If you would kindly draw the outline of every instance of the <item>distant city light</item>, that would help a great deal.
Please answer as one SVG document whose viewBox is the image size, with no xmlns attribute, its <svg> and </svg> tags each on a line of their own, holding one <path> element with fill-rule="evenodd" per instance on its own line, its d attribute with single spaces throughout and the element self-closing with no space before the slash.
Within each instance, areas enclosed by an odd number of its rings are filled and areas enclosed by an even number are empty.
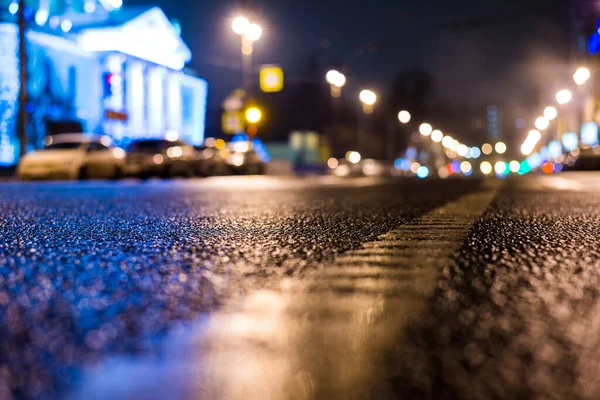
<svg viewBox="0 0 600 400">
<path fill-rule="evenodd" d="M 226 144 L 226 142 L 222 139 L 216 139 L 215 144 L 216 145 L 214 145 L 216 149 L 221 150 L 225 148 Z"/>
<path fill-rule="evenodd" d="M 93 13 L 96 9 L 96 4 L 94 0 L 86 0 L 84 4 L 84 11 L 87 13 Z"/>
<path fill-rule="evenodd" d="M 19 10 L 19 4 L 16 2 L 12 2 L 9 6 L 9 8 L 8 9 L 10 14 L 15 15 Z"/>
<path fill-rule="evenodd" d="M 244 17 L 240 16 L 233 19 L 231 27 L 234 32 L 239 35 L 243 35 L 250 24 L 249 20 Z"/>
<path fill-rule="evenodd" d="M 411 171 L 412 172 L 416 174 L 419 169 L 421 166 L 421 164 L 417 162 L 413 162 L 410 167 Z"/>
<path fill-rule="evenodd" d="M 71 30 L 72 26 L 72 22 L 68 19 L 66 19 L 61 22 L 61 30 L 66 33 L 67 33 Z"/>
<path fill-rule="evenodd" d="M 471 158 L 478 159 L 481 155 L 481 150 L 477 147 L 472 147 L 471 150 Z"/>
<path fill-rule="evenodd" d="M 399 112 L 398 117 L 399 121 L 404 124 L 410 122 L 411 118 L 411 114 L 407 111 L 405 110 L 403 110 Z"/>
<path fill-rule="evenodd" d="M 45 9 L 41 8 L 36 12 L 35 16 L 35 20 L 36 24 L 42 26 L 47 22 L 49 17 L 49 11 Z"/>
<path fill-rule="evenodd" d="M 471 172 L 472 170 L 472 166 L 470 162 L 468 161 L 463 161 L 460 165 L 460 170 L 464 173 L 466 174 Z"/>
<path fill-rule="evenodd" d="M 422 179 L 426 178 L 429 174 L 429 169 L 425 166 L 420 166 L 417 170 L 416 174 L 418 178 Z"/>
<path fill-rule="evenodd" d="M 436 143 L 440 143 L 443 139 L 444 138 L 443 133 L 439 130 L 435 129 L 437 130 L 433 130 L 431 134 L 431 140 Z"/>
<path fill-rule="evenodd" d="M 462 144 L 461 144 L 457 147 L 456 151 L 459 156 L 464 157 L 468 155 L 469 149 L 466 145 Z"/>
<path fill-rule="evenodd" d="M 359 152 L 355 151 L 351 151 L 346 154 L 346 159 L 351 163 L 356 164 L 360 162 L 362 157 L 361 156 Z"/>
<path fill-rule="evenodd" d="M 505 174 L 507 169 L 506 163 L 502 161 L 497 161 L 494 166 L 494 171 L 497 173 L 495 174 L 501 175 Z"/>
<path fill-rule="evenodd" d="M 557 117 L 558 113 L 557 109 L 556 108 L 552 106 L 549 106 L 545 108 L 544 113 L 544 117 L 550 121 L 554 120 Z"/>
<path fill-rule="evenodd" d="M 444 136 L 442 140 L 442 144 L 445 148 L 449 148 L 453 145 L 454 139 L 450 136 Z"/>
<path fill-rule="evenodd" d="M 559 104 L 563 105 L 569 103 L 572 98 L 572 92 L 566 89 L 564 89 L 557 92 L 556 96 L 556 100 Z"/>
<path fill-rule="evenodd" d="M 457 152 L 459 145 L 460 147 L 460 143 L 459 141 L 454 139 L 451 144 L 450 147 L 451 150 L 455 152 Z"/>
<path fill-rule="evenodd" d="M 563 151 L 563 147 L 560 141 L 556 140 L 552 140 L 548 145 L 548 153 L 550 157 L 554 158 L 558 158 L 562 155 Z"/>
<path fill-rule="evenodd" d="M 548 128 L 550 123 L 549 119 L 543 116 L 539 116 L 535 121 L 535 125 L 538 130 L 544 130 Z"/>
<path fill-rule="evenodd" d="M 118 9 L 122 7 L 123 5 L 123 0 L 109 0 L 109 2 L 110 6 L 114 9 Z"/>
<path fill-rule="evenodd" d="M 438 168 L 438 174 L 439 178 L 444 179 L 446 179 L 449 175 L 448 171 L 446 167 L 442 166 L 443 167 Z"/>
<path fill-rule="evenodd" d="M 426 136 L 430 136 L 433 130 L 433 129 L 431 125 L 427 123 L 422 123 L 419 127 L 419 131 L 421 135 Z"/>
<path fill-rule="evenodd" d="M 487 143 L 485 143 L 482 147 L 481 151 L 482 149 L 483 154 L 488 155 L 490 155 L 493 151 L 493 147 L 491 144 Z"/>
<path fill-rule="evenodd" d="M 56 15 L 53 16 L 49 18 L 49 25 L 51 29 L 55 29 L 59 27 L 60 23 L 60 17 Z"/>
<path fill-rule="evenodd" d="M 589 68 L 581 67 L 576 70 L 576 71 L 573 76 L 573 78 L 575 82 L 578 86 L 580 86 L 584 84 L 590 79 L 591 75 Z"/>
<path fill-rule="evenodd" d="M 339 163 L 339 161 L 335 158 L 331 157 L 333 158 L 329 158 L 327 162 L 327 166 L 331 169 L 334 169 L 338 167 Z"/>
<path fill-rule="evenodd" d="M 506 144 L 503 142 L 497 142 L 495 145 L 495 151 L 499 154 L 503 154 L 506 152 L 507 148 Z"/>
<path fill-rule="evenodd" d="M 509 168 L 511 172 L 516 173 L 520 170 L 520 162 L 516 160 L 512 160 L 509 164 Z"/>
<path fill-rule="evenodd" d="M 326 76 L 326 80 L 329 84 L 334 86 L 338 88 L 342 88 L 345 84 L 346 83 L 346 79 L 345 75 L 336 70 L 331 70 L 327 72 Z"/>
<path fill-rule="evenodd" d="M 485 161 L 480 164 L 480 169 L 483 174 L 488 175 L 491 173 L 493 168 L 490 162 L 486 161 Z"/>
<path fill-rule="evenodd" d="M 578 148 L 578 135 L 574 132 L 568 132 L 562 135 L 562 143 L 564 147 L 567 151 L 572 151 Z"/>
</svg>

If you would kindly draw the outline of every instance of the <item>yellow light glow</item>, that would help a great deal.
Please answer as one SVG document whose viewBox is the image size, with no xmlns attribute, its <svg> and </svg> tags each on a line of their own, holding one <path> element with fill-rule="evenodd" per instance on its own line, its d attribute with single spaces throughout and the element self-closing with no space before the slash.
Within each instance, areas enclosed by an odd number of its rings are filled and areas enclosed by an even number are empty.
<svg viewBox="0 0 600 400">
<path fill-rule="evenodd" d="M 438 143 L 442 141 L 444 137 L 442 132 L 439 130 L 433 130 L 431 134 L 431 140 L 436 143 Z"/>
<path fill-rule="evenodd" d="M 377 96 L 373 91 L 369 90 L 362 90 L 359 95 L 359 97 L 360 101 L 366 105 L 371 106 L 375 104 L 377 100 Z"/>
<path fill-rule="evenodd" d="M 457 150 L 456 151 L 459 156 L 464 157 L 468 154 L 469 150 L 469 149 L 466 145 L 462 144 L 460 144 L 457 148 Z"/>
<path fill-rule="evenodd" d="M 569 103 L 572 98 L 572 92 L 566 89 L 564 89 L 557 92 L 556 96 L 556 100 L 559 104 L 563 105 Z"/>
<path fill-rule="evenodd" d="M 257 41 L 261 38 L 262 34 L 262 29 L 259 25 L 255 24 L 252 24 L 248 25 L 244 33 L 244 35 L 248 40 L 253 41 Z"/>
<path fill-rule="evenodd" d="M 549 106 L 545 108 L 544 113 L 544 117 L 550 121 L 554 120 L 557 117 L 558 113 L 557 109 L 556 108 L 552 106 Z"/>
<path fill-rule="evenodd" d="M 351 151 L 346 154 L 346 159 L 351 163 L 356 164 L 360 162 L 361 158 L 361 156 L 359 152 L 355 151 Z"/>
<path fill-rule="evenodd" d="M 245 117 L 248 122 L 254 124 L 258 123 L 261 119 L 262 118 L 262 114 L 260 110 L 256 107 L 251 107 L 246 110 Z"/>
<path fill-rule="evenodd" d="M 329 158 L 327 162 L 327 166 L 331 169 L 334 169 L 338 167 L 339 163 L 339 161 L 335 158 L 331 157 L 333 158 Z"/>
<path fill-rule="evenodd" d="M 481 149 L 484 155 L 490 155 L 493 151 L 493 147 L 491 144 L 487 143 L 486 143 L 484 144 L 483 144 Z"/>
<path fill-rule="evenodd" d="M 492 172 L 493 168 L 491 164 L 487 161 L 485 161 L 480 164 L 480 169 L 483 174 L 488 175 Z"/>
<path fill-rule="evenodd" d="M 407 111 L 403 110 L 399 112 L 398 117 L 399 121 L 404 124 L 408 123 L 411 119 L 411 114 Z"/>
<path fill-rule="evenodd" d="M 446 148 L 451 148 L 452 144 L 453 144 L 454 140 L 451 136 L 444 136 L 442 140 L 442 145 Z"/>
<path fill-rule="evenodd" d="M 494 169 L 497 174 L 504 174 L 506 170 L 506 166 L 505 162 L 501 161 L 495 162 Z"/>
<path fill-rule="evenodd" d="M 544 130 L 548 128 L 550 123 L 548 119 L 542 115 L 535 120 L 535 124 L 536 128 L 540 130 Z"/>
<path fill-rule="evenodd" d="M 183 149 L 179 146 L 175 146 L 168 149 L 167 150 L 167 156 L 171 158 L 176 158 L 181 157 L 183 153 Z"/>
<path fill-rule="evenodd" d="M 215 142 L 214 147 L 219 150 L 221 150 L 225 148 L 226 144 L 226 142 L 222 139 L 217 139 Z"/>
<path fill-rule="evenodd" d="M 590 79 L 591 75 L 589 68 L 581 67 L 576 70 L 576 71 L 573 76 L 575 83 L 579 86 L 583 85 Z"/>
<path fill-rule="evenodd" d="M 419 131 L 421 135 L 425 136 L 429 136 L 432 133 L 433 129 L 431 125 L 427 123 L 422 123 L 419 127 Z"/>
</svg>

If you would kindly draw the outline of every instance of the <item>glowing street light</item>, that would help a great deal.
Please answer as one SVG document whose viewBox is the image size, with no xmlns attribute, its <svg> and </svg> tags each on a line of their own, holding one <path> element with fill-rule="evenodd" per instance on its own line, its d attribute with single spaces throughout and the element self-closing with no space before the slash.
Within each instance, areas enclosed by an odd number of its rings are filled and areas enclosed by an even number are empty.
<svg viewBox="0 0 600 400">
<path fill-rule="evenodd" d="M 362 90 L 359 94 L 359 98 L 363 105 L 363 111 L 367 114 L 371 114 L 373 110 L 373 107 L 377 100 L 377 96 L 373 91 L 369 90 Z"/>
<path fill-rule="evenodd" d="M 432 133 L 433 129 L 431 125 L 427 123 L 422 123 L 419 127 L 419 131 L 421 135 L 425 136 L 429 136 Z"/>
<path fill-rule="evenodd" d="M 556 100 L 559 104 L 563 105 L 569 103 L 572 99 L 572 93 L 568 89 L 564 89 L 557 92 L 556 96 Z"/>
<path fill-rule="evenodd" d="M 403 124 L 407 124 L 411 119 L 411 115 L 408 111 L 404 110 L 403 110 L 398 113 L 398 117 L 399 121 Z"/>
<path fill-rule="evenodd" d="M 442 145 L 446 148 L 448 149 L 452 147 L 453 145 L 454 139 L 450 136 L 444 136 L 442 140 Z"/>
<path fill-rule="evenodd" d="M 247 29 L 250 24 L 250 22 L 246 17 L 240 16 L 233 19 L 232 24 L 232 29 L 236 34 L 241 35 L 245 34 L 245 33 Z"/>
<path fill-rule="evenodd" d="M 361 160 L 361 156 L 359 152 L 355 151 L 350 151 L 346 153 L 346 158 L 350 163 L 355 164 L 359 163 Z"/>
<path fill-rule="evenodd" d="M 346 79 L 345 75 L 336 70 L 329 70 L 326 75 L 326 81 L 330 84 L 331 94 L 334 98 L 340 97 L 342 87 L 346 84 Z"/>
<path fill-rule="evenodd" d="M 435 129 L 437 130 L 432 131 L 431 136 L 431 140 L 436 143 L 440 143 L 443 139 L 444 138 L 443 133 L 439 130 Z"/>
<path fill-rule="evenodd" d="M 544 116 L 547 120 L 551 121 L 555 119 L 557 117 L 558 113 L 557 109 L 556 108 L 552 106 L 549 106 L 545 108 L 544 112 Z"/>
<path fill-rule="evenodd" d="M 480 169 L 483 174 L 488 175 L 492 172 L 493 168 L 490 162 L 486 161 L 485 161 L 480 164 Z"/>
<path fill-rule="evenodd" d="M 260 121 L 262 117 L 262 113 L 259 108 L 255 107 L 251 107 L 246 110 L 245 117 L 248 122 L 252 124 L 256 124 Z"/>
<path fill-rule="evenodd" d="M 548 128 L 550 124 L 550 122 L 546 117 L 542 116 L 539 116 L 535 121 L 535 125 L 538 130 L 544 130 Z"/>
<path fill-rule="evenodd" d="M 231 25 L 232 31 L 241 37 L 242 68 L 243 76 L 243 85 L 245 89 L 249 89 L 252 84 L 252 63 L 253 43 L 261 38 L 262 34 L 262 28 L 258 25 L 249 21 L 249 19 L 243 16 L 239 16 L 234 18 Z"/>
<path fill-rule="evenodd" d="M 573 76 L 573 78 L 575 82 L 578 86 L 582 86 L 583 85 L 590 79 L 591 75 L 589 68 L 581 67 L 576 70 L 576 71 Z"/>
<path fill-rule="evenodd" d="M 503 154 L 506 152 L 507 148 L 506 144 L 503 142 L 497 142 L 495 145 L 495 151 L 499 154 Z"/>
</svg>

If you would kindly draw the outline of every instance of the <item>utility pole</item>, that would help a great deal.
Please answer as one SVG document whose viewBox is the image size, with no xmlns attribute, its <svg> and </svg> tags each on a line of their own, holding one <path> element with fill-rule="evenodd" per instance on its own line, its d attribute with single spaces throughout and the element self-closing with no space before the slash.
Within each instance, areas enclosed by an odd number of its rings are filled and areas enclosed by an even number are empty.
<svg viewBox="0 0 600 400">
<path fill-rule="evenodd" d="M 18 116 L 18 125 L 20 145 L 20 156 L 22 157 L 26 154 L 27 140 L 27 134 L 26 130 L 27 124 L 27 113 L 25 107 L 27 103 L 27 59 L 25 33 L 26 29 L 25 12 L 25 0 L 19 0 L 18 20 L 19 38 L 19 64 L 20 72 L 19 74 L 20 86 Z"/>
</svg>

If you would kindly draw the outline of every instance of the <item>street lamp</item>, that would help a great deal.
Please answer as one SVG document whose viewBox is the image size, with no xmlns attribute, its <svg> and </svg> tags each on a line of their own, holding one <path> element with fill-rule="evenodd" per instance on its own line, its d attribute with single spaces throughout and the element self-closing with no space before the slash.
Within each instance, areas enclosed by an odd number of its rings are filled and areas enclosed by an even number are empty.
<svg viewBox="0 0 600 400">
<path fill-rule="evenodd" d="M 231 27 L 234 33 L 240 35 L 241 39 L 242 66 L 243 76 L 243 87 L 247 90 L 251 88 L 252 84 L 252 63 L 253 43 L 261 38 L 262 34 L 262 28 L 258 25 L 249 21 L 246 17 L 238 16 L 232 22 Z"/>
<path fill-rule="evenodd" d="M 550 122 L 546 117 L 542 116 L 539 116 L 535 121 L 535 125 L 538 130 L 544 130 L 548 128 L 550 124 Z"/>
<path fill-rule="evenodd" d="M 506 144 L 503 142 L 497 142 L 494 147 L 495 151 L 499 154 L 503 154 L 506 152 L 507 148 Z"/>
<path fill-rule="evenodd" d="M 403 110 L 399 112 L 398 117 L 399 121 L 403 124 L 405 124 L 409 123 L 411 119 L 411 114 L 407 111 Z"/>
<path fill-rule="evenodd" d="M 558 113 L 557 109 L 556 108 L 552 106 L 549 106 L 545 108 L 544 112 L 544 116 L 547 120 L 551 121 L 555 119 L 557 117 Z"/>
<path fill-rule="evenodd" d="M 427 123 L 422 123 L 419 127 L 419 131 L 421 135 L 426 136 L 430 136 L 433 130 L 433 129 L 431 125 Z"/>
<path fill-rule="evenodd" d="M 362 90 L 359 95 L 359 98 L 363 105 L 363 109 L 364 113 L 369 114 L 373 113 L 373 107 L 377 100 L 377 96 L 373 91 L 369 90 Z"/>
<path fill-rule="evenodd" d="M 576 70 L 576 71 L 573 76 L 573 78 L 575 82 L 578 86 L 582 86 L 583 85 L 590 79 L 591 75 L 589 68 L 581 67 Z"/>
<path fill-rule="evenodd" d="M 346 79 L 345 75 L 336 70 L 331 70 L 327 72 L 326 77 L 327 82 L 330 84 L 331 94 L 332 97 L 337 98 L 341 96 L 341 88 L 346 84 Z"/>
<path fill-rule="evenodd" d="M 572 92 L 567 89 L 563 89 L 556 93 L 556 100 L 559 104 L 563 105 L 568 103 L 571 101 L 572 97 Z"/>
</svg>

